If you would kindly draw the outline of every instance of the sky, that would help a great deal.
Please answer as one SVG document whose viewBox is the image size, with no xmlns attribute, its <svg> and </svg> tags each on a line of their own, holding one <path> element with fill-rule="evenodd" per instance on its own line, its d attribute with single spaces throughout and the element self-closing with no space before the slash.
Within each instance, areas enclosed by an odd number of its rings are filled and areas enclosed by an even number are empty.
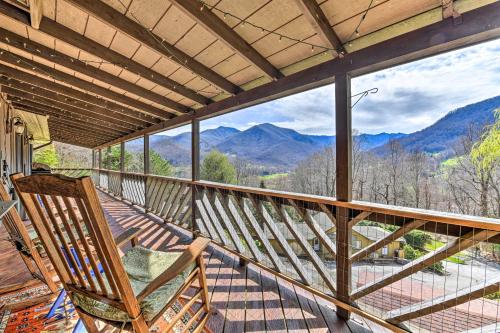
<svg viewBox="0 0 500 333">
<path fill-rule="evenodd" d="M 496 40 L 384 70 L 351 79 L 351 90 L 353 95 L 372 88 L 378 88 L 378 92 L 364 97 L 353 109 L 353 127 L 357 132 L 374 134 L 383 132 L 392 133 L 411 133 L 431 125 L 450 111 L 462 106 L 483 100 L 500 94 L 500 40 Z M 334 85 L 325 86 L 206 120 L 201 122 L 201 130 L 223 126 L 232 127 L 242 130 L 261 123 L 271 123 L 277 126 L 291 128 L 301 133 L 320 135 L 333 135 L 335 127 L 334 114 Z M 190 129 L 184 126 L 166 133 L 171 136 Z"/>
</svg>

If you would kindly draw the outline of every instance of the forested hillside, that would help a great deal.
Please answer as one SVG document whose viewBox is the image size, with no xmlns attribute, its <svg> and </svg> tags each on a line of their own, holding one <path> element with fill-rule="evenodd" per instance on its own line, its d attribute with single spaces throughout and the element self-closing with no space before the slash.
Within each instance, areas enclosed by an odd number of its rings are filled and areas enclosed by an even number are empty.
<svg viewBox="0 0 500 333">
<path fill-rule="evenodd" d="M 500 217 L 500 111 L 495 112 L 500 106 L 500 95 L 483 101 L 453 110 L 430 126 L 412 134 L 392 133 L 366 134 L 355 135 L 353 139 L 353 194 L 355 199 L 389 204 L 450 211 L 466 214 Z M 254 126 L 243 131 L 228 127 L 220 127 L 201 132 L 202 179 L 249 186 L 257 186 L 295 192 L 331 196 L 335 196 L 335 136 L 305 135 L 293 130 L 265 123 Z M 191 134 L 187 132 L 175 136 L 151 135 L 150 154 L 152 173 L 167 176 L 190 177 L 190 148 Z M 35 152 L 35 160 L 57 167 L 89 167 L 91 163 L 90 150 L 56 143 L 52 146 Z M 126 143 L 125 171 L 143 172 L 143 145 L 140 139 Z M 120 148 L 118 144 L 103 152 L 103 167 L 119 170 Z"/>
</svg>

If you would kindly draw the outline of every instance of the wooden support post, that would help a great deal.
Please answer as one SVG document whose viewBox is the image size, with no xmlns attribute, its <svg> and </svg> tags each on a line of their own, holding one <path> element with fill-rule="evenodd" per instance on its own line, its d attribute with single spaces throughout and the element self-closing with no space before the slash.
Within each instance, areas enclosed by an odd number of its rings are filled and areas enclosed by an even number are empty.
<svg viewBox="0 0 500 333">
<path fill-rule="evenodd" d="M 336 192 L 337 200 L 342 201 L 352 201 L 352 138 L 350 76 L 346 73 L 342 73 L 335 76 L 335 93 L 336 145 Z M 336 215 L 337 223 L 336 241 L 337 247 L 337 260 L 336 264 L 337 274 L 337 296 L 342 302 L 350 303 L 351 279 L 351 266 L 349 261 L 351 249 L 350 245 L 351 237 L 351 231 L 349 227 L 349 209 L 345 208 L 337 207 Z M 346 309 L 338 308 L 336 313 L 342 318 L 349 319 L 350 314 Z"/>
<path fill-rule="evenodd" d="M 149 177 L 148 176 L 150 173 L 150 158 L 149 153 L 150 135 L 145 133 L 143 143 L 144 144 L 143 148 L 144 158 L 144 174 L 146 175 L 144 181 L 144 193 L 145 204 L 144 206 L 146 214 L 148 211 L 147 207 L 149 206 L 148 189 L 148 181 Z"/>
<path fill-rule="evenodd" d="M 123 182 L 123 174 L 125 171 L 125 163 L 124 165 L 125 159 L 125 142 L 122 141 L 120 144 L 120 172 L 119 176 L 120 186 L 120 196 L 123 200 L 123 187 L 124 189 Z"/>
<path fill-rule="evenodd" d="M 94 149 L 92 149 L 92 169 L 95 169 L 96 165 L 96 150 Z"/>
<path fill-rule="evenodd" d="M 98 184 L 99 188 L 101 186 L 100 181 L 101 178 L 100 175 L 102 168 L 102 149 L 99 149 L 98 152 L 98 166 L 97 164 L 98 170 Z"/>
<path fill-rule="evenodd" d="M 33 28 L 38 30 L 40 26 L 41 21 L 43 17 L 43 0 L 29 0 L 30 21 L 31 25 Z"/>
<path fill-rule="evenodd" d="M 111 146 L 108 146 L 106 150 L 105 156 L 105 160 L 103 164 L 103 165 L 105 169 L 109 169 L 110 167 L 109 162 L 109 158 L 111 154 Z"/>
<path fill-rule="evenodd" d="M 192 181 L 196 181 L 200 179 L 200 133 L 199 122 L 198 118 L 191 121 L 191 135 L 192 171 Z M 196 220 L 198 216 L 198 211 L 196 207 L 196 202 L 198 198 L 197 192 L 196 185 L 192 185 L 191 205 L 192 209 L 191 222 L 191 229 L 193 232 L 193 239 L 199 230 L 197 230 Z"/>
</svg>

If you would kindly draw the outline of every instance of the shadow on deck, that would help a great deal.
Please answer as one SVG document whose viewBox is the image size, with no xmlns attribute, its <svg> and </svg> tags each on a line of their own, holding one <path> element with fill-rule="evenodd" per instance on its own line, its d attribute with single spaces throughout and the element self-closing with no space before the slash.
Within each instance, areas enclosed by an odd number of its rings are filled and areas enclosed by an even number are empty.
<svg viewBox="0 0 500 333">
<path fill-rule="evenodd" d="M 317 297 L 305 290 L 253 265 L 240 266 L 238 258 L 223 249 L 212 245 L 205 254 L 207 280 L 212 304 L 216 311 L 209 321 L 208 326 L 214 333 L 225 332 L 346 332 L 388 332 L 381 327 L 355 315 L 352 320 L 346 322 L 335 314 L 335 306 Z M 117 234 L 131 227 L 139 227 L 143 230 L 139 237 L 142 246 L 156 250 L 177 251 L 184 249 L 191 240 L 186 232 L 170 225 L 153 216 L 145 214 L 139 209 L 100 192 L 100 198 L 113 233 Z M 31 279 L 27 269 L 12 270 L 11 267 L 24 267 L 19 256 L 14 254 L 15 251 L 8 242 L 1 241 L 0 246 L 0 285 Z"/>
</svg>

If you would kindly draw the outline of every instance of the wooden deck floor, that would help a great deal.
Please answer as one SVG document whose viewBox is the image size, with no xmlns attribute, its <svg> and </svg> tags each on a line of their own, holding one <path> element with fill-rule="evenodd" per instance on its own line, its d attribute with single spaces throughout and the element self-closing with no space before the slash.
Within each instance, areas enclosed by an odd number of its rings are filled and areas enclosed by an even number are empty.
<svg viewBox="0 0 500 333">
<path fill-rule="evenodd" d="M 379 326 L 365 321 L 357 316 L 347 322 L 337 317 L 334 311 L 335 306 L 316 297 L 305 290 L 289 283 L 251 264 L 244 267 L 240 266 L 235 256 L 215 246 L 211 246 L 205 254 L 207 265 L 207 277 L 212 305 L 218 310 L 211 318 L 208 325 L 214 333 L 225 332 L 346 332 L 388 332 Z M 190 238 L 180 230 L 174 228 L 151 216 L 142 213 L 137 209 L 117 200 L 106 194 L 101 193 L 100 196 L 113 232 L 118 233 L 133 226 L 144 229 L 139 238 L 143 246 L 157 250 L 182 250 L 190 242 Z M 28 280 L 30 276 L 16 252 L 8 242 L 1 240 L 0 245 L 0 285 L 2 285 Z M 1 236 L 6 235 L 1 228 Z"/>
</svg>

